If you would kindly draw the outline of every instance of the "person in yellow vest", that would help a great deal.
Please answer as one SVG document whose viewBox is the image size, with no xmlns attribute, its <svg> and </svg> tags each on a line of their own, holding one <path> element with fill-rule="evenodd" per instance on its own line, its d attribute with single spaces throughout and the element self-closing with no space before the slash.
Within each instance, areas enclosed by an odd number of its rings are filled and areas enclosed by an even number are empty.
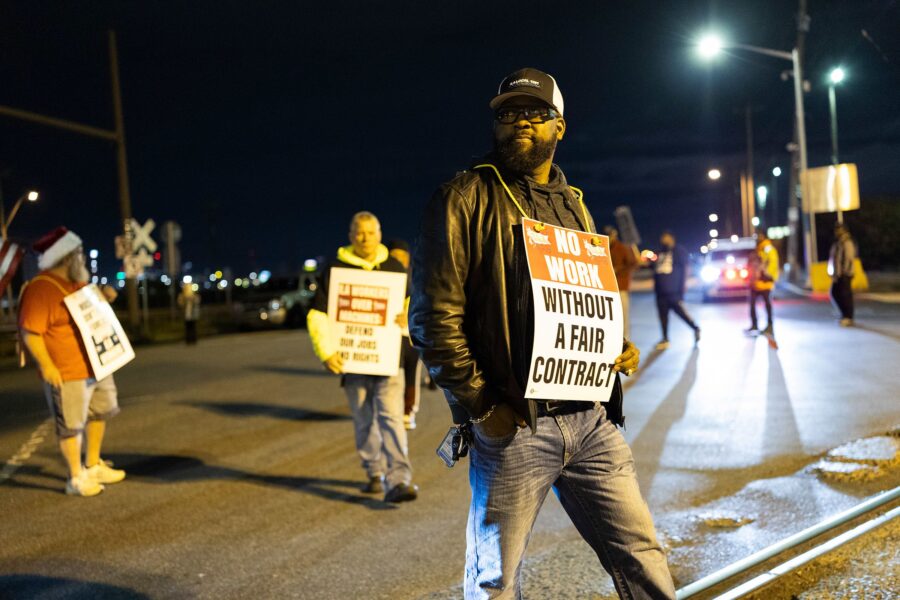
<svg viewBox="0 0 900 600">
<path fill-rule="evenodd" d="M 64 297 L 84 287 L 89 279 L 81 239 L 74 233 L 61 226 L 34 244 L 35 250 L 41 253 L 38 265 L 42 272 L 28 282 L 22 293 L 18 325 L 24 344 L 37 363 L 51 414 L 55 421 L 60 450 L 68 469 L 67 494 L 87 497 L 96 495 L 103 491 L 104 485 L 119 482 L 125 478 L 125 471 L 111 468 L 99 455 L 108 420 L 119 412 L 116 387 L 112 374 L 99 381 L 95 379 L 81 338 L 71 315 L 64 304 Z M 113 288 L 103 287 L 104 296 L 111 301 L 117 296 Z M 85 445 L 85 459 L 82 465 L 82 437 Z"/>
<path fill-rule="evenodd" d="M 749 289 L 751 326 L 746 332 L 752 335 L 759 334 L 756 306 L 758 298 L 762 297 L 766 308 L 767 324 L 762 333 L 773 337 L 773 315 L 771 295 L 779 276 L 779 261 L 778 252 L 771 241 L 761 229 L 757 234 L 757 244 L 755 252 L 750 255 L 748 267 L 749 275 Z"/>
</svg>

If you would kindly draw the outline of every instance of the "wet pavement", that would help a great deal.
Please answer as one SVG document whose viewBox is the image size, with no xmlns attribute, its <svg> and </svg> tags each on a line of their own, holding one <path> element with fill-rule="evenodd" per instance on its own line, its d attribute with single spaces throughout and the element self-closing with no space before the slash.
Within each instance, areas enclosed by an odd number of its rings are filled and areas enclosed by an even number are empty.
<svg viewBox="0 0 900 600">
<path fill-rule="evenodd" d="M 415 477 L 423 491 L 419 501 L 396 509 L 358 491 L 364 479 L 354 457 L 347 406 L 335 379 L 319 370 L 304 332 L 273 332 L 203 340 L 197 349 L 174 346 L 139 349 L 139 358 L 118 377 L 124 411 L 111 425 L 106 453 L 130 471 L 129 479 L 91 500 L 62 496 L 62 470 L 50 436 L 34 436 L 45 410 L 32 373 L 0 372 L 0 399 L 8 409 L 0 426 L 0 451 L 5 460 L 17 454 L 23 461 L 0 487 L 0 507 L 7 517 L 0 525 L 0 590 L 76 589 L 147 597 L 458 598 L 463 563 L 465 518 L 468 499 L 465 465 L 447 470 L 433 453 L 448 424 L 448 412 L 440 393 L 425 391 L 418 429 L 409 437 Z M 743 337 L 747 308 L 739 304 L 687 304 L 704 331 L 696 350 L 689 329 L 673 320 L 670 349 L 660 353 L 651 350 L 659 336 L 651 295 L 634 294 L 634 339 L 643 350 L 643 368 L 627 383 L 625 435 L 633 447 L 641 485 L 653 513 L 679 587 L 899 483 L 884 438 L 831 451 L 851 441 L 885 435 L 900 424 L 895 366 L 900 364 L 900 305 L 861 302 L 857 328 L 838 328 L 827 303 L 798 299 L 777 301 L 775 326 L 781 350 L 771 350 L 763 340 Z M 525 564 L 524 586 L 527 598 L 609 598 L 613 591 L 596 558 L 574 530 L 555 497 L 549 497 L 539 517 Z M 820 465 L 827 462 L 883 471 L 879 476 L 844 481 L 824 475 Z M 865 585 L 883 585 L 874 575 Z M 84 520 L 87 510 L 100 517 Z"/>
</svg>

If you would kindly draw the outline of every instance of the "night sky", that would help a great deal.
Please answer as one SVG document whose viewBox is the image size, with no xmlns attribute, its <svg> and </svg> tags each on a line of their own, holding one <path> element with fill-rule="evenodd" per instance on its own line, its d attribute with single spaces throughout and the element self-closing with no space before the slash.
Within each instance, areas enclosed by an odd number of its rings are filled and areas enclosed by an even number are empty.
<svg viewBox="0 0 900 600">
<path fill-rule="evenodd" d="M 793 84 L 779 77 L 789 62 L 734 50 L 711 65 L 699 61 L 691 45 L 711 25 L 733 41 L 790 51 L 795 37 L 796 1 L 586 1 L 326 2 L 148 1 L 38 2 L 0 0 L 0 104 L 112 129 L 106 29 L 115 28 L 118 36 L 133 211 L 137 219 L 177 220 L 183 227 L 182 257 L 200 267 L 292 271 L 308 256 L 329 255 L 346 240 L 347 222 L 356 210 L 369 209 L 381 218 L 385 237 L 414 240 L 422 206 L 435 188 L 490 148 L 491 113 L 486 106 L 502 76 L 522 66 L 534 66 L 555 75 L 565 98 L 568 132 L 555 157 L 572 184 L 581 187 L 598 224 L 611 221 L 615 206 L 630 204 L 645 240 L 654 240 L 663 228 L 674 228 L 681 241 L 695 249 L 706 237 L 706 215 L 735 200 L 737 174 L 745 161 L 744 106 L 752 104 L 757 183 L 770 183 L 772 166 L 788 167 L 793 114 Z M 838 91 L 841 161 L 858 163 L 862 195 L 900 195 L 900 4 L 895 0 L 809 1 L 811 20 L 805 67 L 812 89 L 806 96 L 810 166 L 828 164 L 830 151 L 826 73 L 840 63 L 849 75 Z M 12 236 L 28 242 L 60 223 L 68 225 L 109 260 L 120 228 L 114 150 L 108 142 L 0 117 L 0 171 L 7 207 L 30 185 L 42 191 L 40 203 L 23 207 L 12 228 Z M 723 170 L 723 180 L 713 185 L 705 175 L 713 165 Z M 787 176 L 781 177 L 779 199 L 786 206 Z"/>
</svg>

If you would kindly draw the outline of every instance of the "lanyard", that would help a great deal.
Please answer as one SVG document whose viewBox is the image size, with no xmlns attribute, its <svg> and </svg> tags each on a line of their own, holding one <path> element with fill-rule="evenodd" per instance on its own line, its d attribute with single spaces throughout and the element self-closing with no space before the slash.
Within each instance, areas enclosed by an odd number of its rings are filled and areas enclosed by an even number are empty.
<svg viewBox="0 0 900 600">
<path fill-rule="evenodd" d="M 492 169 L 509 197 L 515 205 L 520 213 L 525 218 L 530 218 L 519 203 L 502 177 L 495 165 L 488 163 L 473 166 L 474 169 L 487 168 Z M 590 222 L 585 205 L 583 201 L 583 191 L 573 186 L 568 186 L 575 192 L 582 211 L 585 227 L 588 233 L 593 233 L 590 229 Z"/>
</svg>

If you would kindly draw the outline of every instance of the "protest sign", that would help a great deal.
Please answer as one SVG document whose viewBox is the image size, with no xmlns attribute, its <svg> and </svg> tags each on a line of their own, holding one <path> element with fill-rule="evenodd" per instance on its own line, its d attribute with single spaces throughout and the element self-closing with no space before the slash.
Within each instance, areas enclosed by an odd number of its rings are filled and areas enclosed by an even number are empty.
<svg viewBox="0 0 900 600">
<path fill-rule="evenodd" d="M 623 322 L 620 297 L 610 257 L 608 237 L 554 226 L 523 218 L 523 230 L 534 301 L 534 336 L 532 358 L 526 392 L 527 398 L 554 400 L 608 401 L 615 379 L 614 360 L 621 353 L 623 345 Z"/>
<path fill-rule="evenodd" d="M 134 359 L 135 355 L 125 332 L 112 308 L 96 285 L 90 284 L 67 296 L 63 299 L 81 335 L 95 379 L 100 380 L 113 373 L 129 362 Z"/>
<path fill-rule="evenodd" d="M 344 373 L 391 376 L 399 372 L 401 341 L 401 327 L 395 323 L 396 318 L 404 309 L 404 300 L 406 293 L 407 277 L 405 273 L 371 271 L 334 267 L 330 272 L 328 306 L 327 311 L 333 337 L 337 341 L 338 351 L 344 360 Z"/>
</svg>

